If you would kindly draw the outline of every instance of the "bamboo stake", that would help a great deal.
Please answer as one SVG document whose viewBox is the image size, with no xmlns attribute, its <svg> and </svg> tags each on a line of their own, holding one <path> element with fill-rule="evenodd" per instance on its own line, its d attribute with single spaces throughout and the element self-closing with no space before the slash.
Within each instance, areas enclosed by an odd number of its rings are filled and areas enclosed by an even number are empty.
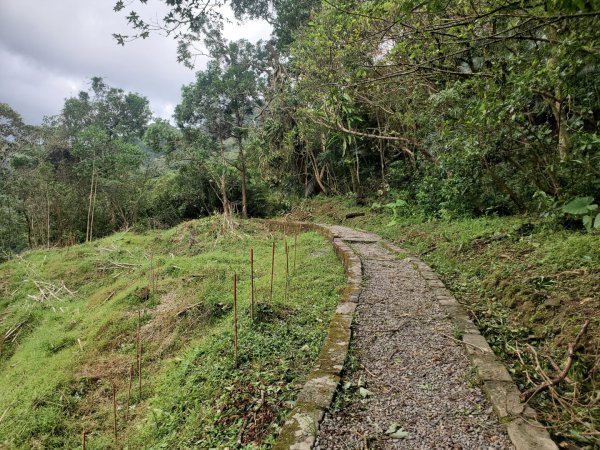
<svg viewBox="0 0 600 450">
<path fill-rule="evenodd" d="M 254 315 L 255 317 L 254 308 L 255 293 L 254 288 L 254 267 L 253 269 L 254 264 L 253 249 L 251 246 L 250 251 L 250 261 L 251 283 L 251 318 L 253 322 L 254 320 Z"/>
<path fill-rule="evenodd" d="M 297 250 L 296 252 L 297 246 L 297 241 L 298 235 L 297 232 L 294 236 L 294 247 L 293 266 L 293 271 L 295 274 L 296 266 L 296 256 Z"/>
<path fill-rule="evenodd" d="M 238 367 L 238 334 L 237 311 L 237 275 L 234 271 L 234 354 L 235 366 Z"/>
<path fill-rule="evenodd" d="M 139 395 L 140 401 L 141 403 L 142 395 L 142 365 L 143 345 L 143 341 L 140 335 L 139 350 L 138 370 L 139 372 Z"/>
<path fill-rule="evenodd" d="M 128 394 L 126 411 L 126 415 L 125 420 L 128 421 L 129 419 L 129 413 L 131 394 L 132 386 L 133 370 L 133 366 L 129 366 L 129 373 Z"/>
<path fill-rule="evenodd" d="M 273 242 L 272 245 L 272 267 L 271 271 L 270 290 L 270 302 L 272 302 L 273 298 L 273 292 L 274 272 L 274 268 L 275 248 L 275 242 Z"/>
<path fill-rule="evenodd" d="M 153 291 L 156 292 L 157 288 L 157 282 L 159 274 L 159 263 L 157 260 L 156 264 L 153 264 Z"/>
<path fill-rule="evenodd" d="M 286 264 L 286 277 L 290 276 L 289 275 L 289 249 L 287 239 L 285 241 L 285 246 Z"/>
<path fill-rule="evenodd" d="M 112 383 L 112 387 L 113 407 L 113 414 L 114 430 L 115 448 L 118 448 L 118 439 L 117 424 L 117 420 L 116 393 L 116 387 L 113 381 Z"/>
<path fill-rule="evenodd" d="M 153 257 L 153 253 L 151 253 L 150 256 L 150 263 L 149 286 L 150 292 L 154 292 L 154 272 Z"/>
<path fill-rule="evenodd" d="M 83 431 L 82 434 L 82 450 L 86 450 L 86 431 Z"/>
<path fill-rule="evenodd" d="M 141 314 L 141 310 L 138 310 L 138 319 L 136 339 L 136 363 L 138 367 L 139 384 L 140 388 L 139 387 L 139 392 L 140 402 L 141 400 L 141 373 L 140 350 L 140 332 Z"/>
<path fill-rule="evenodd" d="M 285 245 L 286 265 L 286 272 L 285 289 L 284 298 L 287 302 L 288 295 L 289 275 L 289 250 L 287 241 L 287 237 L 285 240 Z"/>
</svg>

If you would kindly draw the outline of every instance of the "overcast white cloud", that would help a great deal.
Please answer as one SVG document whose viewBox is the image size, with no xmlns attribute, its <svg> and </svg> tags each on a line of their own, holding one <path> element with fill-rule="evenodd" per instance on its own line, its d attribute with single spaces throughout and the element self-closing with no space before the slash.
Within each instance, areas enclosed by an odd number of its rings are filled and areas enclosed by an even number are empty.
<svg viewBox="0 0 600 450">
<path fill-rule="evenodd" d="M 180 87 L 194 80 L 194 72 L 176 63 L 176 43 L 169 38 L 157 36 L 129 43 L 124 47 L 118 46 L 112 37 L 112 32 L 128 32 L 123 16 L 113 13 L 113 0 L 0 0 L 0 102 L 7 103 L 20 113 L 29 124 L 40 124 L 44 115 L 54 115 L 60 111 L 65 98 L 75 95 L 82 89 L 86 89 L 91 76 L 103 76 L 107 83 L 148 97 L 155 115 L 169 119 L 180 97 Z M 263 21 L 252 21 L 242 24 L 227 24 L 224 32 L 228 39 L 244 38 L 253 41 L 269 38 L 270 27 Z M 143 12 L 160 15 L 165 7 L 155 0 L 139 8 Z M 201 56 L 196 62 L 196 68 L 202 68 L 206 61 Z"/>
</svg>

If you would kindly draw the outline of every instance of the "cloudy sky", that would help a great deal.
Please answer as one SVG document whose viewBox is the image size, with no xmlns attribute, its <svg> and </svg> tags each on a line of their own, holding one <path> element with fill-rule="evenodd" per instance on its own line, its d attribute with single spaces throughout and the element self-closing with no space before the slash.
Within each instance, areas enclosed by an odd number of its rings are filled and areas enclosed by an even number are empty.
<svg viewBox="0 0 600 450">
<path fill-rule="evenodd" d="M 93 76 L 102 76 L 109 85 L 136 92 L 149 98 L 154 115 L 169 119 L 180 97 L 180 87 L 194 80 L 194 72 L 176 62 L 176 43 L 169 38 L 157 36 L 129 43 L 122 47 L 117 45 L 112 37 L 112 32 L 129 33 L 123 16 L 128 13 L 127 9 L 118 14 L 113 12 L 114 0 L 0 0 L 0 102 L 7 103 L 23 116 L 26 123 L 39 124 L 45 115 L 53 115 L 60 112 L 65 99 L 89 87 L 89 79 Z M 245 38 L 254 41 L 267 38 L 271 31 L 265 22 L 253 21 L 242 24 L 231 23 L 226 26 L 225 34 L 228 39 Z M 159 0 L 151 0 L 145 7 L 136 2 L 135 6 L 144 17 L 153 17 L 165 9 Z M 196 69 L 202 68 L 206 60 L 197 59 Z"/>
</svg>

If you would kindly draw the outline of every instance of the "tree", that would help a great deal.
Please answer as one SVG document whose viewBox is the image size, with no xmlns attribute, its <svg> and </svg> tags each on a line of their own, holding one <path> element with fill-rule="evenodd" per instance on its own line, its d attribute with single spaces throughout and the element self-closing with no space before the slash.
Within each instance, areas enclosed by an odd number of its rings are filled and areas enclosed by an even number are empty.
<svg viewBox="0 0 600 450">
<path fill-rule="evenodd" d="M 222 82 L 223 94 L 226 98 L 226 109 L 231 127 L 231 135 L 237 143 L 238 149 L 238 168 L 241 178 L 242 200 L 242 216 L 246 218 L 248 214 L 247 185 L 247 167 L 244 149 L 244 141 L 248 133 L 249 120 L 257 107 L 262 103 L 259 93 L 260 75 L 255 68 L 258 59 L 254 46 L 247 41 L 241 40 L 228 43 L 223 43 L 215 48 L 211 49 L 213 57 L 223 65 Z"/>
<path fill-rule="evenodd" d="M 135 93 L 126 93 L 123 89 L 107 86 L 101 77 L 92 77 L 91 82 L 91 91 L 82 91 L 75 97 L 67 99 L 63 108 L 62 115 L 64 125 L 67 129 L 68 133 L 72 136 L 86 127 L 94 124 L 106 131 L 109 139 L 121 139 L 125 141 L 133 141 L 142 137 L 151 117 L 148 99 Z"/>
<path fill-rule="evenodd" d="M 227 116 L 227 103 L 224 93 L 222 82 L 222 70 L 217 61 L 212 60 L 206 70 L 197 73 L 195 83 L 182 87 L 182 102 L 175 108 L 175 116 L 178 126 L 185 131 L 184 135 L 190 140 L 207 144 L 205 140 L 201 139 L 203 134 L 208 135 L 217 144 L 220 155 L 221 165 L 219 182 L 224 215 L 227 223 L 231 225 L 231 206 L 229 202 L 226 177 L 227 163 L 225 155 L 225 140 L 231 136 L 231 124 Z"/>
<path fill-rule="evenodd" d="M 146 156 L 140 140 L 144 133 L 150 118 L 149 100 L 139 95 L 106 85 L 100 76 L 91 79 L 90 89 L 66 100 L 61 114 L 47 119 L 41 127 L 27 126 L 16 112 L 7 105 L 0 104 L 0 251 L 7 253 L 28 246 L 74 243 L 82 239 L 89 240 L 120 228 L 127 228 L 138 222 L 138 215 L 145 197 L 149 171 L 145 162 Z"/>
<path fill-rule="evenodd" d="M 26 200 L 23 195 L 21 181 L 37 182 L 39 178 L 35 171 L 28 171 L 28 177 L 22 179 L 19 175 L 19 168 L 23 166 L 35 166 L 36 157 L 32 154 L 36 148 L 37 134 L 35 128 L 25 124 L 21 116 L 7 104 L 0 102 L 0 262 L 12 253 L 20 250 L 32 241 L 31 224 L 29 209 L 25 208 Z M 22 230 L 25 223 L 29 232 L 23 234 Z M 27 235 L 27 241 L 23 237 Z"/>
<path fill-rule="evenodd" d="M 177 106 L 175 114 L 178 125 L 183 129 L 199 129 L 209 134 L 218 144 L 222 166 L 220 180 L 224 211 L 227 217 L 231 213 L 227 192 L 225 175 L 228 162 L 226 156 L 226 141 L 232 137 L 237 144 L 238 171 L 240 171 L 242 196 L 242 215 L 247 218 L 247 168 L 244 150 L 244 140 L 247 135 L 248 118 L 261 103 L 258 87 L 258 77 L 254 67 L 254 48 L 248 41 L 242 41 L 227 43 L 223 41 L 211 45 L 211 53 L 213 57 L 205 71 L 198 72 L 194 83 L 184 87 L 182 91 L 182 103 Z"/>
<path fill-rule="evenodd" d="M 196 47 L 205 40 L 219 39 L 224 24 L 226 20 L 222 12 L 225 6 L 231 7 L 237 20 L 252 19 L 263 19 L 273 26 L 274 41 L 280 50 L 285 50 L 292 43 L 294 32 L 307 23 L 313 10 L 319 7 L 321 0 L 186 0 L 174 2 L 170 0 L 163 0 L 169 7 L 168 12 L 161 18 L 150 21 L 144 19 L 139 11 L 131 10 L 125 18 L 134 33 L 129 35 L 114 33 L 113 36 L 119 45 L 124 45 L 131 40 L 147 38 L 150 34 L 159 32 L 175 39 L 178 43 L 177 60 L 193 68 L 194 55 L 202 52 Z M 117 0 L 113 8 L 115 12 L 122 12 L 128 4 L 122 0 Z M 147 0 L 140 0 L 140 4 L 146 4 Z"/>
<path fill-rule="evenodd" d="M 93 239 L 99 181 L 103 180 L 101 189 L 120 184 L 135 173 L 141 162 L 142 153 L 134 143 L 139 142 L 145 131 L 151 115 L 147 98 L 134 93 L 126 93 L 122 89 L 108 86 L 101 77 L 92 77 L 90 85 L 90 92 L 82 91 L 77 97 L 67 99 L 60 118 L 73 147 L 73 155 L 79 160 L 76 166 L 78 174 L 89 179 L 88 201 L 86 227 L 86 242 Z M 121 222 L 122 226 L 128 227 L 136 217 L 136 202 L 131 203 L 112 189 L 112 196 L 106 200 L 111 209 L 110 220 L 114 223 Z M 118 198 L 126 204 L 119 203 Z"/>
</svg>

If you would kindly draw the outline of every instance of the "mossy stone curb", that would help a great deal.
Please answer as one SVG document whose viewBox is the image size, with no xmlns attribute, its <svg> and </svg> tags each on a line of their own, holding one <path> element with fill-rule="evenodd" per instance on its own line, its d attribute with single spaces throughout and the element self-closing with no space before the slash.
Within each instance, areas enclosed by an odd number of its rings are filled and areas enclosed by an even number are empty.
<svg viewBox="0 0 600 450">
<path fill-rule="evenodd" d="M 354 313 L 360 296 L 362 277 L 362 267 L 360 259 L 344 241 L 336 236 L 335 232 L 328 226 L 308 223 L 276 221 L 266 221 L 267 226 L 289 232 L 312 231 L 318 232 L 330 240 L 338 257 L 342 260 L 347 277 L 347 286 L 343 291 L 342 296 L 330 323 L 328 334 L 318 359 L 299 395 L 290 417 L 283 426 L 273 448 L 277 450 L 291 449 L 296 450 L 310 450 L 316 441 L 319 425 L 325 412 L 330 406 L 338 386 L 351 339 L 351 327 Z"/>
</svg>

